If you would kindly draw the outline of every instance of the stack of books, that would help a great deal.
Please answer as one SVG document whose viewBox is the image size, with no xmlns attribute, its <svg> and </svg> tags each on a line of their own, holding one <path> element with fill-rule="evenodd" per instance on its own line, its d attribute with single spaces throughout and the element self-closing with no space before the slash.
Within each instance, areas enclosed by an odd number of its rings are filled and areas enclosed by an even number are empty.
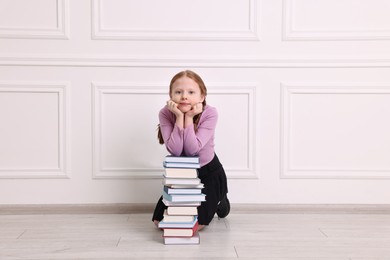
<svg viewBox="0 0 390 260">
<path fill-rule="evenodd" d="M 163 164 L 164 168 L 163 183 L 163 201 L 167 208 L 165 212 L 163 220 L 159 222 L 158 228 L 163 229 L 164 244 L 200 244 L 200 239 L 198 231 L 197 233 L 198 225 L 197 207 L 205 200 L 205 195 L 201 192 L 203 185 L 198 177 L 198 173 L 197 169 L 200 168 L 199 157 L 177 157 L 169 155 L 165 157 Z"/>
</svg>

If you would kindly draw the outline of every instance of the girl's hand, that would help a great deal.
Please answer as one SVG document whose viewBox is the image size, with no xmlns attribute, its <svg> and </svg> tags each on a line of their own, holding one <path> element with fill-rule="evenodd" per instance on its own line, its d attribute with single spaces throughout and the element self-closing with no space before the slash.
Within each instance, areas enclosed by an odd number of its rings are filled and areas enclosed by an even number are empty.
<svg viewBox="0 0 390 260">
<path fill-rule="evenodd" d="M 191 110 L 186 113 L 185 115 L 189 117 L 193 117 L 192 118 L 196 115 L 202 113 L 203 109 L 203 105 L 202 103 L 198 103 L 194 105 Z"/>
<path fill-rule="evenodd" d="M 184 115 L 183 112 L 181 112 L 178 108 L 178 104 L 171 100 L 168 100 L 167 103 L 167 107 L 170 111 L 176 115 L 176 117 L 179 117 Z"/>
</svg>

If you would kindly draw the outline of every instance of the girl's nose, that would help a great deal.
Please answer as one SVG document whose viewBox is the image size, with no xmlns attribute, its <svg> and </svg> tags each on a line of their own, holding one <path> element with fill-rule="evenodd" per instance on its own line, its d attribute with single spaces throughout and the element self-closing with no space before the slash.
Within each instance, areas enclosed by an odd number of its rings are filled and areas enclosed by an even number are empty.
<svg viewBox="0 0 390 260">
<path fill-rule="evenodd" d="M 187 97 L 186 93 L 183 93 L 182 96 L 182 100 L 188 99 L 187 98 Z"/>
</svg>

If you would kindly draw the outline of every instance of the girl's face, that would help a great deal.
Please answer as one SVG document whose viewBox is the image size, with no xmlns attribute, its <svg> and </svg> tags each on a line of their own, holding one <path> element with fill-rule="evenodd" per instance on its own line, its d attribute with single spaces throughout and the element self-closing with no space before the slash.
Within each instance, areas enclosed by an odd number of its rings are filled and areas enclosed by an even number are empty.
<svg viewBox="0 0 390 260">
<path fill-rule="evenodd" d="M 172 101 L 178 104 L 178 108 L 181 112 L 185 113 L 191 110 L 194 105 L 198 103 L 202 103 L 205 98 L 202 94 L 199 86 L 193 79 L 183 76 L 175 81 L 172 85 L 170 96 Z"/>
</svg>

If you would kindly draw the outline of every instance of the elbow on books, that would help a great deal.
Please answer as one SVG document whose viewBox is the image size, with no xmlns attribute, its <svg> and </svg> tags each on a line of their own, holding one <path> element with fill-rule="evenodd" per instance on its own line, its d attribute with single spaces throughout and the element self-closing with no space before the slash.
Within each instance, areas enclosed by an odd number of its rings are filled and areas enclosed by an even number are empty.
<svg viewBox="0 0 390 260">
<path fill-rule="evenodd" d="M 200 146 L 198 150 L 198 148 L 196 149 L 192 149 L 186 150 L 185 155 L 185 156 L 190 157 L 194 157 L 199 156 L 200 148 Z"/>
<path fill-rule="evenodd" d="M 173 156 L 181 156 L 182 152 L 182 150 L 172 149 L 171 147 L 167 146 L 167 149 L 169 153 Z"/>
<path fill-rule="evenodd" d="M 201 144 L 199 140 L 197 144 L 198 145 L 196 145 L 189 147 L 184 147 L 184 149 L 187 157 L 188 156 L 198 156 L 200 151 L 201 150 L 203 146 L 202 143 Z"/>
</svg>

